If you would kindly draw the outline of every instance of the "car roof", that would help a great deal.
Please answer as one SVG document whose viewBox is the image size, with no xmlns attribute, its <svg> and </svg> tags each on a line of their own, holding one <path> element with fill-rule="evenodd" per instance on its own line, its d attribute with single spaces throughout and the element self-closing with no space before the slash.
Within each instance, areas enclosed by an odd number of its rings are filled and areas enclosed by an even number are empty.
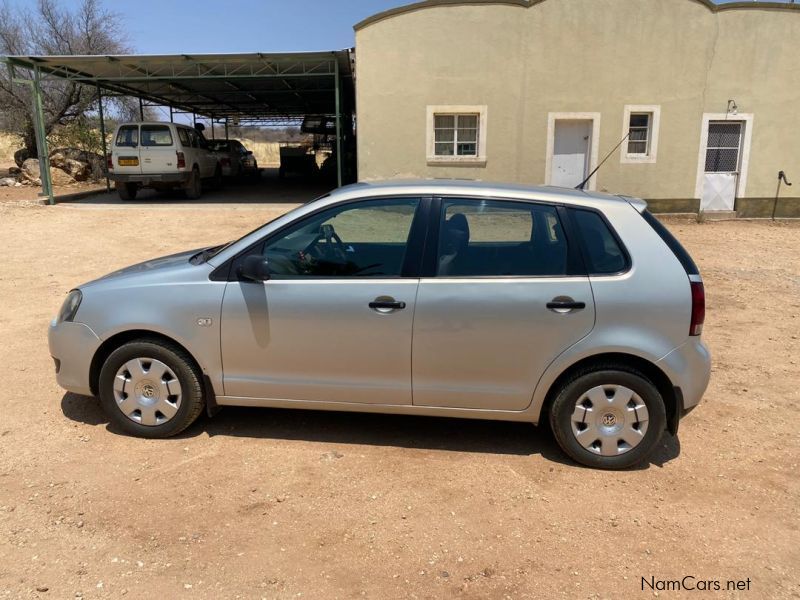
<svg viewBox="0 0 800 600">
<path fill-rule="evenodd" d="M 594 206 L 608 202 L 615 203 L 629 203 L 642 212 L 647 205 L 643 200 L 622 195 L 618 195 L 552 186 L 537 186 L 486 182 L 470 180 L 444 179 L 418 179 L 414 180 L 395 180 L 364 182 L 348 185 L 332 192 L 330 198 L 332 202 L 368 195 L 382 196 L 386 195 L 403 194 L 436 195 L 504 198 L 526 200 L 536 200 L 572 204 Z"/>
</svg>

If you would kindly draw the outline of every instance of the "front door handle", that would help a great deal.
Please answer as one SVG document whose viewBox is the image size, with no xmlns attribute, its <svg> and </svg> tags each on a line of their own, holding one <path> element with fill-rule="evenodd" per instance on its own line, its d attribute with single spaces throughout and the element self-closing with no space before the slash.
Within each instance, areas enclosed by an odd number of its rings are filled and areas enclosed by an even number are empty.
<svg viewBox="0 0 800 600">
<path fill-rule="evenodd" d="M 377 299 L 369 303 L 369 308 L 378 311 L 384 311 L 401 310 L 406 308 L 406 303 L 402 301 L 396 301 L 392 299 Z"/>
<path fill-rule="evenodd" d="M 585 302 L 578 302 L 569 297 L 560 296 L 555 298 L 546 304 L 546 308 L 555 312 L 564 313 L 576 310 L 582 310 L 586 308 Z"/>
</svg>

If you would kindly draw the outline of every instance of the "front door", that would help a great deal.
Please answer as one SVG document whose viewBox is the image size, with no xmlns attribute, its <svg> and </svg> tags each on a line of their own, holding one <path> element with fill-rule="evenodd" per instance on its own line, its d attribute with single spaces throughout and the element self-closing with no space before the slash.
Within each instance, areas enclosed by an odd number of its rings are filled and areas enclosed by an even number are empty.
<svg viewBox="0 0 800 600">
<path fill-rule="evenodd" d="M 591 140 L 593 122 L 589 119 L 556 119 L 554 129 L 553 148 L 550 179 L 550 185 L 572 188 L 578 186 L 589 175 Z"/>
<path fill-rule="evenodd" d="M 363 200 L 330 208 L 291 225 L 270 237 L 252 253 L 261 253 L 269 260 L 271 279 L 262 283 L 237 281 L 228 283 L 222 306 L 221 338 L 225 396 L 250 398 L 405 405 L 411 404 L 411 340 L 418 279 L 402 276 L 410 270 L 406 249 L 419 201 L 416 197 L 391 199 Z"/>
<path fill-rule="evenodd" d="M 537 382 L 548 365 L 561 353 L 589 333 L 594 325 L 594 304 L 588 276 L 567 275 L 577 272 L 556 208 L 545 204 L 468 199 L 447 199 L 442 202 L 436 276 L 420 280 L 415 317 L 412 359 L 413 405 L 496 410 L 521 411 L 529 406 Z"/>
<path fill-rule="evenodd" d="M 701 200 L 701 211 L 730 211 L 734 210 L 740 166 L 740 153 L 743 129 L 743 121 L 710 121 L 708 126 L 704 175 Z"/>
</svg>

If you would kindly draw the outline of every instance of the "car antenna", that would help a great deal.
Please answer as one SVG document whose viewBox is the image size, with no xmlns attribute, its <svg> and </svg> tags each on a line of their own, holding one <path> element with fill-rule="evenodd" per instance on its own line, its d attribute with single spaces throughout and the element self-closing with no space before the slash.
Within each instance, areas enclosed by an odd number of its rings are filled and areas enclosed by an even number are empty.
<svg viewBox="0 0 800 600">
<path fill-rule="evenodd" d="M 590 180 L 599 170 L 603 165 L 611 156 L 630 136 L 630 131 L 620 141 L 608 154 L 587 177 L 579 184 L 574 188 L 579 190 L 583 190 L 585 186 Z"/>
</svg>

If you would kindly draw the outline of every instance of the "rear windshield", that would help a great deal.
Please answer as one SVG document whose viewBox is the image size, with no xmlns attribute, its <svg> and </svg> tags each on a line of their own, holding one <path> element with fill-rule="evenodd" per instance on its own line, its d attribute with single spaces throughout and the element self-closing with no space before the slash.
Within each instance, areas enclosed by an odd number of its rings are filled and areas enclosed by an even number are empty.
<svg viewBox="0 0 800 600">
<path fill-rule="evenodd" d="M 128 125 L 120 127 L 115 141 L 115 145 L 121 147 L 136 147 L 138 144 L 138 132 L 139 130 L 138 125 Z"/>
<path fill-rule="evenodd" d="M 228 141 L 210 141 L 209 144 L 211 150 L 216 151 L 220 151 L 225 152 L 230 151 L 230 145 Z"/>
<path fill-rule="evenodd" d="M 625 271 L 628 265 L 628 259 L 623 249 L 613 233 L 602 217 L 594 211 L 574 209 L 572 213 L 583 243 L 589 274 L 613 274 Z"/>
<path fill-rule="evenodd" d="M 171 146 L 173 141 L 169 126 L 164 125 L 141 125 L 141 146 Z"/>
<path fill-rule="evenodd" d="M 680 243 L 662 223 L 649 211 L 645 210 L 642 215 L 645 220 L 656 232 L 666 244 L 680 262 L 688 275 L 699 275 L 699 270 L 690 255 Z"/>
</svg>

